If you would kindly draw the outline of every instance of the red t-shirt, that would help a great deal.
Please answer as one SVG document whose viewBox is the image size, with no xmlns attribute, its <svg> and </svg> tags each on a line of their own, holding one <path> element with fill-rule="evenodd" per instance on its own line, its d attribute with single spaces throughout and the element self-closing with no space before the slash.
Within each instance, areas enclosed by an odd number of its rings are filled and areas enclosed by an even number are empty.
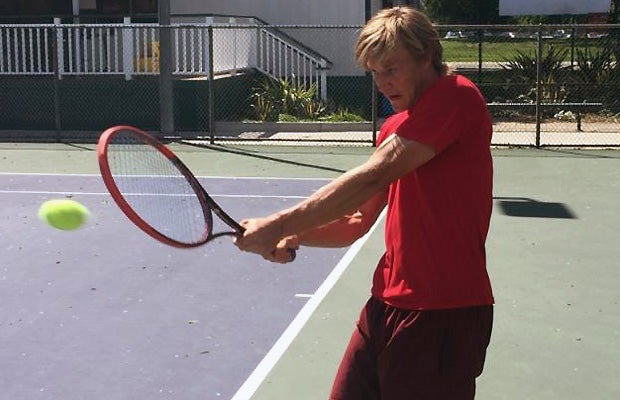
<svg viewBox="0 0 620 400">
<path fill-rule="evenodd" d="M 441 78 L 425 91 L 411 109 L 394 115 L 383 124 L 378 140 L 379 144 L 394 132 L 405 139 L 413 140 L 432 146 L 437 155 L 430 161 L 392 183 L 389 188 L 385 236 L 386 252 L 378 263 L 373 280 L 372 295 L 390 305 L 406 309 L 440 309 L 493 304 L 493 295 L 486 267 L 485 245 L 492 208 L 492 177 L 493 171 L 490 147 L 492 124 L 484 99 L 474 84 L 463 76 L 452 75 Z"/>
</svg>

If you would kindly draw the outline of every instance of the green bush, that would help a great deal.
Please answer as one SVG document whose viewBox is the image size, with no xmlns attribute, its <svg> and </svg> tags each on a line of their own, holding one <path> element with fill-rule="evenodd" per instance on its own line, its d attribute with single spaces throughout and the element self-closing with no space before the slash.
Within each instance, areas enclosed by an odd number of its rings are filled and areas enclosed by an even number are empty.
<svg viewBox="0 0 620 400">
<path fill-rule="evenodd" d="M 331 113 L 321 118 L 322 121 L 331 122 L 365 122 L 364 118 L 358 114 L 350 112 L 346 109 L 342 109 L 333 113 Z"/>
<path fill-rule="evenodd" d="M 253 117 L 260 121 L 276 121 L 285 122 L 308 121 L 322 121 L 339 122 L 364 121 L 363 117 L 352 113 L 345 109 L 341 109 L 332 102 L 323 102 L 318 95 L 318 86 L 316 82 L 306 86 L 300 83 L 283 79 L 277 81 L 265 76 L 254 89 L 251 97 L 253 113 Z"/>
<path fill-rule="evenodd" d="M 620 71 L 612 49 L 610 48 L 596 49 L 594 50 L 587 48 L 576 50 L 576 60 L 577 68 L 575 77 L 582 89 L 580 96 L 584 101 L 599 102 L 605 102 L 614 101 L 617 97 L 617 93 L 614 87 L 605 86 L 607 84 L 615 81 L 619 76 Z"/>
<path fill-rule="evenodd" d="M 254 90 L 251 96 L 252 100 L 252 107 L 254 110 L 256 118 L 261 121 L 274 121 L 281 120 L 280 116 L 287 113 L 290 117 L 284 117 L 288 120 L 292 116 L 302 120 L 314 120 L 321 116 L 325 109 L 325 107 L 317 96 L 318 88 L 317 84 L 313 83 L 308 86 L 295 82 L 284 79 L 277 81 L 273 79 L 265 77 Z"/>
</svg>

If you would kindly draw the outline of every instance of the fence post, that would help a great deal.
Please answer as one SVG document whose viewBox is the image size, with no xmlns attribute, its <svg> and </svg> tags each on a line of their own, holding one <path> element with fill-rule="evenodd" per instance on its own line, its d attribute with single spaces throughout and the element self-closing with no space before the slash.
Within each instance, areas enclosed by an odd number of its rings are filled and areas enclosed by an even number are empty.
<svg viewBox="0 0 620 400">
<path fill-rule="evenodd" d="M 542 117 L 541 96 L 542 88 L 542 26 L 540 23 L 539 25 L 537 37 L 537 45 L 536 68 L 536 103 L 535 107 L 536 117 L 536 136 L 535 141 L 537 149 L 540 147 L 541 123 Z"/>
<path fill-rule="evenodd" d="M 378 112 L 378 108 L 377 101 L 378 93 L 374 79 L 371 74 L 370 82 L 371 80 L 371 105 L 372 139 L 372 147 L 376 147 L 377 142 L 378 120 L 377 122 Z"/>
<path fill-rule="evenodd" d="M 172 76 L 172 51 L 170 7 L 170 0 L 159 0 L 158 10 L 159 18 L 159 32 L 160 36 L 159 41 L 159 87 L 160 117 L 160 133 L 164 136 L 173 134 L 175 129 L 174 118 L 174 92 Z"/>
<path fill-rule="evenodd" d="M 61 79 L 64 72 L 64 42 L 63 31 L 61 27 L 61 19 L 58 17 L 54 17 L 54 24 L 56 27 L 54 31 L 56 37 L 55 44 L 56 48 L 55 55 L 55 62 L 56 60 L 55 70 L 57 79 Z"/>
<path fill-rule="evenodd" d="M 230 73 L 230 75 L 235 76 L 237 73 L 237 67 L 238 45 L 238 30 L 237 28 L 233 28 L 233 62 L 232 69 Z M 236 18 L 234 17 L 230 17 L 229 20 L 229 24 L 232 25 L 236 25 Z"/>
<path fill-rule="evenodd" d="M 208 31 L 208 43 L 209 47 L 208 52 L 208 119 L 210 142 L 212 145 L 214 142 L 215 133 L 214 120 L 214 92 L 213 94 L 214 88 L 214 75 L 213 52 L 213 26 L 212 24 L 207 27 Z"/>
<path fill-rule="evenodd" d="M 483 52 L 483 42 L 484 34 L 482 29 L 478 29 L 477 31 L 478 45 L 478 63 L 477 80 L 476 84 L 480 86 L 482 79 L 483 55 L 482 50 Z"/>
<path fill-rule="evenodd" d="M 203 59 L 204 64 L 201 68 L 208 73 L 209 71 L 210 59 L 210 55 L 209 50 L 211 45 L 210 44 L 210 40 L 208 34 L 208 27 L 207 29 L 207 36 L 205 41 L 204 42 L 203 47 L 203 51 L 205 55 L 204 61 Z M 210 16 L 209 16 L 205 18 L 205 25 L 210 26 L 214 24 L 214 17 Z M 203 29 L 201 34 L 204 35 L 204 31 Z"/>
<path fill-rule="evenodd" d="M 125 80 L 131 80 L 133 73 L 133 57 L 134 53 L 133 42 L 133 32 L 130 27 L 131 23 L 131 17 L 124 17 L 123 22 L 126 27 L 127 28 L 123 28 L 122 40 L 123 56 L 123 67 L 125 75 Z"/>
<path fill-rule="evenodd" d="M 321 59 L 320 62 L 320 86 L 321 98 L 323 101 L 327 101 L 327 62 L 325 59 Z"/>
<path fill-rule="evenodd" d="M 261 29 L 258 25 L 259 25 L 259 22 L 254 19 L 252 19 L 252 24 L 256 25 L 256 67 L 260 70 L 264 69 L 263 68 L 261 60 L 262 50 Z"/>
<path fill-rule="evenodd" d="M 54 110 L 54 114 L 56 134 L 56 141 L 60 143 L 62 124 L 60 112 L 60 88 L 59 82 L 62 76 L 62 69 L 64 65 L 64 48 L 63 43 L 62 28 L 60 28 L 61 20 L 57 16 L 54 20 L 54 25 L 56 26 L 53 31 L 54 38 L 53 42 L 55 47 L 53 54 L 53 60 L 54 76 L 53 80 Z"/>
<path fill-rule="evenodd" d="M 571 45 L 571 69 L 574 69 L 575 57 L 575 43 L 576 45 L 575 38 L 576 33 L 575 26 L 575 16 L 574 14 L 571 18 L 571 35 L 570 39 Z"/>
</svg>

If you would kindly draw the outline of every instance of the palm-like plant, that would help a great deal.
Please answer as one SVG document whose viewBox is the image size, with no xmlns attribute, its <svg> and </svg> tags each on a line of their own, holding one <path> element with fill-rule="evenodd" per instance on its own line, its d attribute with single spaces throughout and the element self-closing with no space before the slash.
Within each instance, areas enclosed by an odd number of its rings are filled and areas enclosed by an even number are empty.
<svg viewBox="0 0 620 400">
<path fill-rule="evenodd" d="M 252 105 L 259 120 L 275 121 L 283 118 L 287 120 L 298 119 L 305 119 L 316 120 L 325 112 L 326 108 L 322 101 L 317 98 L 318 86 L 316 82 L 306 86 L 301 83 L 284 79 L 277 81 L 270 78 L 264 78 L 251 96 L 253 100 Z"/>
<path fill-rule="evenodd" d="M 541 76 L 538 78 L 538 58 L 536 54 L 522 52 L 517 50 L 516 55 L 511 59 L 506 59 L 505 63 L 501 64 L 502 69 L 516 73 L 524 82 L 533 85 L 526 93 L 519 93 L 520 97 L 524 95 L 533 100 L 535 99 L 536 91 L 537 79 L 540 78 L 540 85 L 542 85 L 542 101 L 549 102 L 553 102 L 564 101 L 567 95 L 564 85 L 564 81 L 569 67 L 565 63 L 568 53 L 568 49 L 558 50 L 549 45 L 547 52 L 543 54 L 540 60 L 540 66 Z"/>
</svg>

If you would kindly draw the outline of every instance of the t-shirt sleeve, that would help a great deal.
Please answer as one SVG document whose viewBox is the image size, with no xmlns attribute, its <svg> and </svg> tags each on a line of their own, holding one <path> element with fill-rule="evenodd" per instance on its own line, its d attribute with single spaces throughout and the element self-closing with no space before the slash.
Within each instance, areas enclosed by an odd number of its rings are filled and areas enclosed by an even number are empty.
<svg viewBox="0 0 620 400">
<path fill-rule="evenodd" d="M 395 127 L 399 125 L 404 118 L 402 114 L 395 114 L 389 117 L 383 124 L 380 129 L 379 133 L 377 137 L 377 148 L 380 147 L 384 140 L 391 136 L 394 132 Z"/>
<path fill-rule="evenodd" d="M 475 99 L 467 95 L 467 89 L 450 86 L 444 90 L 431 93 L 423 98 L 412 110 L 408 119 L 397 129 L 397 134 L 405 139 L 414 140 L 432 146 L 437 153 L 441 153 L 454 142 L 458 141 L 461 135 L 466 129 L 471 120 L 471 112 L 476 112 L 475 104 L 479 104 Z"/>
</svg>

